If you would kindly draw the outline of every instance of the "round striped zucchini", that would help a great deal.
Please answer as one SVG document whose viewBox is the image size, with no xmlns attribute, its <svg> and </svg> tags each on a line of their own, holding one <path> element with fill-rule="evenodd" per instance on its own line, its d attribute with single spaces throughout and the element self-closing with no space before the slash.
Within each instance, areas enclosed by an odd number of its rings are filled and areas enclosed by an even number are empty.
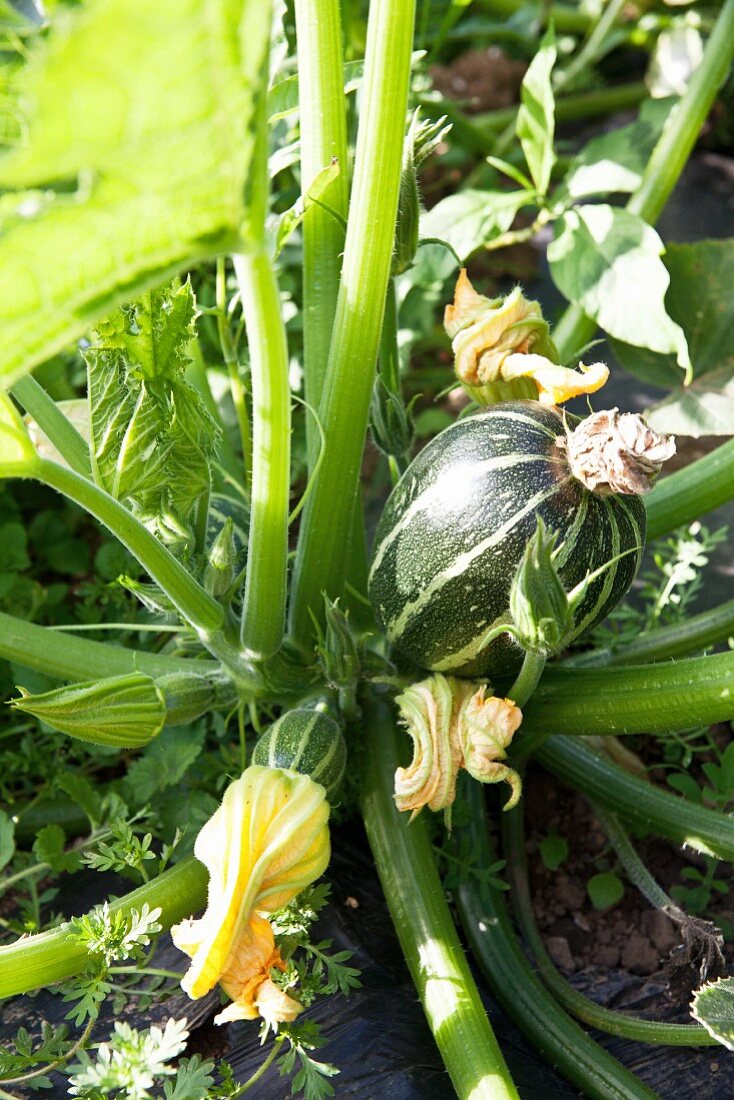
<svg viewBox="0 0 734 1100">
<path fill-rule="evenodd" d="M 326 788 L 327 799 L 331 802 L 337 794 L 345 772 L 347 755 L 345 742 L 339 725 L 326 714 L 315 710 L 295 709 L 284 713 L 257 741 L 252 756 L 252 764 L 296 771 L 306 775 Z"/>
<path fill-rule="evenodd" d="M 507 612 L 512 578 L 540 515 L 548 528 L 559 532 L 556 564 L 567 592 L 592 572 L 617 558 L 591 585 L 575 613 L 574 638 L 598 623 L 626 594 L 639 566 L 645 535 L 645 511 L 640 497 L 594 494 L 572 475 L 564 449 L 557 442 L 578 419 L 532 400 L 498 404 L 450 426 L 428 444 L 409 467 L 389 498 L 377 530 L 369 581 L 370 597 L 381 625 L 396 648 L 423 668 L 467 676 L 508 677 L 518 670 L 524 654 L 505 632 L 487 645 L 485 636 Z"/>
</svg>

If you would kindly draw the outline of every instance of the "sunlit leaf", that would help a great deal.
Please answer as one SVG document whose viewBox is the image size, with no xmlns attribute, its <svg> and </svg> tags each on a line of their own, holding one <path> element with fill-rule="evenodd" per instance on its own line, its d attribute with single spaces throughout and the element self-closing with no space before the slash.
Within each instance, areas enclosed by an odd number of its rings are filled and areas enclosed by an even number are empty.
<svg viewBox="0 0 734 1100">
<path fill-rule="evenodd" d="M 537 52 L 526 73 L 521 86 L 521 105 L 517 115 L 516 132 L 522 146 L 532 179 L 539 193 L 544 196 L 547 191 L 555 158 L 553 147 L 555 119 L 555 102 L 551 81 L 551 74 L 557 55 L 554 32 L 551 26 L 546 33 Z"/>
<path fill-rule="evenodd" d="M 59 11 L 46 41 L 39 44 L 20 78 L 19 101 L 24 107 L 28 142 L 0 158 L 0 186 L 9 190 L 0 211 L 0 319 L 3 331 L 0 377 L 6 385 L 72 341 L 121 301 L 133 297 L 206 255 L 236 247 L 243 216 L 243 190 L 254 145 L 253 103 L 269 19 L 268 6 L 249 0 L 98 0 L 69 12 Z"/>
<path fill-rule="evenodd" d="M 420 225 L 420 238 L 438 238 L 451 245 L 462 261 L 495 238 L 509 229 L 519 209 L 534 200 L 531 192 L 520 190 L 507 192 L 466 189 L 441 200 L 427 213 L 422 217 Z"/>
<path fill-rule="evenodd" d="M 553 280 L 564 295 L 597 321 L 609 335 L 634 345 L 665 353 L 673 352 L 679 365 L 685 369 L 690 365 L 684 332 L 665 312 L 664 301 L 670 278 L 661 258 L 663 246 L 658 234 L 639 217 L 623 209 L 601 204 L 575 207 L 564 214 L 557 224 L 556 236 L 547 250 Z"/>
<path fill-rule="evenodd" d="M 695 993 L 691 1008 L 691 1013 L 717 1041 L 734 1052 L 734 978 L 724 978 L 715 982 L 705 985 Z"/>
<path fill-rule="evenodd" d="M 666 297 L 666 308 L 671 318 L 681 326 L 687 338 L 693 370 L 693 384 L 683 389 L 674 356 L 665 356 L 616 341 L 612 344 L 614 353 L 625 368 L 644 380 L 659 385 L 676 387 L 673 394 L 649 412 L 650 424 L 659 427 L 665 424 L 665 430 L 695 436 L 710 434 L 731 435 L 734 419 L 734 346 L 731 335 L 734 324 L 734 302 L 731 291 L 734 280 L 734 238 L 720 240 L 704 240 L 689 244 L 673 244 L 668 247 L 663 259 L 670 276 L 670 285 Z"/>
</svg>

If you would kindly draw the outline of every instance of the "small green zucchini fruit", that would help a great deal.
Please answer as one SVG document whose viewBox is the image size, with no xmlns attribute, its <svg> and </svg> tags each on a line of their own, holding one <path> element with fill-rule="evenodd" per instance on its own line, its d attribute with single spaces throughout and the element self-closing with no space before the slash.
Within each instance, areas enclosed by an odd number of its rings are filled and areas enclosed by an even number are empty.
<svg viewBox="0 0 734 1100">
<path fill-rule="evenodd" d="M 340 727 L 329 715 L 317 710 L 295 709 L 285 713 L 269 727 L 256 743 L 252 756 L 252 764 L 295 771 L 307 775 L 326 789 L 328 802 L 332 803 L 339 791 L 346 767 L 347 754 L 346 745 Z"/>
</svg>

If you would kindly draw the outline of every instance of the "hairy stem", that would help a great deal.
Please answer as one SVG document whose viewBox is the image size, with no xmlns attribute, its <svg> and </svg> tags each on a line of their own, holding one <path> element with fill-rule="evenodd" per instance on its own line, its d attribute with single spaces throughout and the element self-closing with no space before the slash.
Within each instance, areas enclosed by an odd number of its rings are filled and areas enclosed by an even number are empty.
<svg viewBox="0 0 734 1100">
<path fill-rule="evenodd" d="M 11 392 L 34 420 L 62 457 L 73 470 L 85 477 L 91 477 L 91 464 L 88 444 L 41 385 L 29 374 L 13 385 Z"/>
<path fill-rule="evenodd" d="M 734 440 L 729 440 L 712 452 L 659 481 L 645 501 L 647 516 L 647 540 L 654 539 L 696 519 L 734 498 Z"/>
<path fill-rule="evenodd" d="M 89 957 L 85 946 L 69 939 L 69 925 L 63 925 L 51 931 L 20 939 L 14 944 L 0 947 L 0 998 L 14 996 L 62 980 L 83 970 Z M 205 903 L 208 875 L 206 868 L 191 855 L 175 867 L 121 898 L 110 903 L 111 913 L 121 911 L 129 915 L 133 907 L 139 911 L 145 903 L 151 908 L 161 907 L 160 923 L 165 928 L 192 914 Z"/>
<path fill-rule="evenodd" d="M 288 376 L 288 355 L 278 287 L 270 260 L 264 248 L 233 257 L 235 270 L 241 293 L 250 353 L 253 408 L 253 436 L 251 514 L 245 594 L 242 615 L 242 644 L 248 655 L 259 661 L 272 656 L 281 644 L 285 624 L 290 476 L 290 394 Z"/>
<path fill-rule="evenodd" d="M 545 768 L 589 798 L 618 814 L 623 820 L 700 852 L 730 861 L 734 860 L 734 819 L 722 813 L 697 805 L 634 776 L 605 757 L 594 753 L 576 738 L 553 735 L 535 750 L 535 756 Z"/>
<path fill-rule="evenodd" d="M 303 220 L 303 322 L 305 399 L 313 409 L 318 409 L 321 401 L 339 285 L 339 277 L 344 240 L 344 229 L 337 215 L 346 220 L 348 205 L 348 168 L 340 6 L 337 0 L 295 0 L 298 57 L 301 187 L 303 198 L 318 173 L 336 159 L 340 168 L 340 174 L 331 184 L 326 198 L 330 209 L 313 203 Z M 312 471 L 319 449 L 319 436 L 316 426 L 309 417 L 307 424 L 309 467 Z"/>
<path fill-rule="evenodd" d="M 370 9 L 361 114 L 358 133 L 354 178 L 342 272 L 320 413 L 326 441 L 324 457 L 304 512 L 295 565 L 290 621 L 290 630 L 298 644 L 308 648 L 313 635 L 312 613 L 321 619 L 324 591 L 333 598 L 342 595 L 347 569 L 349 538 L 356 495 L 393 248 L 410 70 L 414 9 L 414 0 L 374 0 Z"/>
<path fill-rule="evenodd" d="M 434 863 L 432 848 L 424 823 L 420 818 L 409 825 L 396 809 L 393 798 L 393 780 L 397 757 L 395 724 L 385 704 L 371 704 L 368 721 L 370 735 L 362 800 L 362 809 L 369 840 L 395 929 L 431 1028 L 458 1097 L 464 1100 L 500 1100 L 518 1096 L 492 1031 L 456 933 Z"/>
<path fill-rule="evenodd" d="M 641 635 L 617 649 L 607 647 L 571 655 L 563 661 L 564 667 L 582 668 L 587 667 L 630 664 L 659 661 L 686 656 L 726 640 L 734 635 L 734 600 L 730 600 L 714 608 L 674 624 Z"/>
</svg>

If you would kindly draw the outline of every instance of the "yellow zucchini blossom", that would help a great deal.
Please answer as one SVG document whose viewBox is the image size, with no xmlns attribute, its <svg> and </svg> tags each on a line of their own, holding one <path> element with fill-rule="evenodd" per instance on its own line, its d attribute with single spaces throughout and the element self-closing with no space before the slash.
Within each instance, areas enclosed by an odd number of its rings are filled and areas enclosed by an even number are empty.
<svg viewBox="0 0 734 1100">
<path fill-rule="evenodd" d="M 454 302 L 446 308 L 444 318 L 445 329 L 452 340 L 457 377 L 481 400 L 481 387 L 527 379 L 537 386 L 537 399 L 544 404 L 559 404 L 577 395 L 594 392 L 606 383 L 609 373 L 605 364 L 581 365 L 578 371 L 561 366 L 538 302 L 527 300 L 518 286 L 506 297 L 492 300 L 476 292 L 463 268 L 456 285 Z"/>
<path fill-rule="evenodd" d="M 220 806 L 201 830 L 194 845 L 194 855 L 210 870 L 207 908 L 202 918 L 186 920 L 170 930 L 175 944 L 193 960 L 180 984 L 192 999 L 202 997 L 219 982 L 234 1002 L 217 1017 L 217 1022 L 261 1016 L 272 1023 L 294 1019 L 301 1006 L 279 990 L 270 978 L 270 970 L 285 968 L 266 916 L 285 905 L 326 870 L 330 853 L 328 825 L 329 807 L 323 787 L 302 774 L 252 765 L 227 787 Z"/>
<path fill-rule="evenodd" d="M 413 758 L 409 768 L 398 768 L 395 774 L 395 802 L 399 811 L 412 810 L 411 821 L 425 805 L 433 811 L 448 809 L 454 800 L 458 771 L 463 767 L 476 779 L 482 782 L 507 781 L 513 790 L 505 810 L 517 804 L 521 791 L 520 778 L 514 770 L 501 763 L 514 734 L 522 720 L 522 713 L 512 700 L 492 696 L 485 698 L 488 685 L 436 674 L 410 687 L 397 698 L 401 717 L 413 742 Z"/>
</svg>

